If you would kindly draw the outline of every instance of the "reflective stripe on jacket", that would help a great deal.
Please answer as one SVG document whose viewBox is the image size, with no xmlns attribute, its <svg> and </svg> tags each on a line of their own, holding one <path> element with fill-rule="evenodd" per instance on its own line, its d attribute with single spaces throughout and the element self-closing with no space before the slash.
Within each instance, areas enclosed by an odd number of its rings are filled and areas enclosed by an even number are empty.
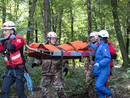
<svg viewBox="0 0 130 98">
<path fill-rule="evenodd" d="M 9 61 L 6 55 L 5 57 L 6 58 L 4 58 L 7 65 L 11 66 L 15 66 L 23 63 L 23 62 L 20 51 L 18 49 L 18 51 L 12 54 L 10 52 L 9 60 L 10 58 L 10 63 Z"/>
</svg>

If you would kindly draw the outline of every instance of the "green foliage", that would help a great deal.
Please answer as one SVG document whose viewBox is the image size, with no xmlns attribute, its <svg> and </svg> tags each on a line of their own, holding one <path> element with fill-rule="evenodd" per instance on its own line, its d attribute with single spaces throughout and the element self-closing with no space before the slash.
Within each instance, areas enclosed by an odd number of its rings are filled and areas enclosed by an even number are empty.
<svg viewBox="0 0 130 98">
<path fill-rule="evenodd" d="M 64 76 L 65 86 L 65 91 L 67 95 L 67 96 L 71 96 L 77 94 L 85 93 L 86 92 L 86 88 L 85 77 L 83 70 L 84 72 L 84 68 L 82 67 L 77 67 L 73 68 L 71 65 L 69 68 L 69 73 L 65 78 Z"/>
<path fill-rule="evenodd" d="M 111 75 L 108 83 L 110 89 L 113 93 L 118 94 L 124 95 L 127 94 L 128 90 L 129 92 L 129 67 L 126 71 L 126 69 L 118 68 L 114 68 L 112 72 L 113 73 L 112 76 Z"/>
<path fill-rule="evenodd" d="M 126 74 L 125 72 L 124 75 L 127 79 L 130 79 L 130 68 L 127 68 L 126 70 Z"/>
</svg>

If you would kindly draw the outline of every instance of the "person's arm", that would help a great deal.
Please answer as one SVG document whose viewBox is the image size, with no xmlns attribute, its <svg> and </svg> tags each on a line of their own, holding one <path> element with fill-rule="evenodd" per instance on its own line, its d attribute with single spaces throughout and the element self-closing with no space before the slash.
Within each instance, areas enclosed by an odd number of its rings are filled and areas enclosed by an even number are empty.
<svg viewBox="0 0 130 98">
<path fill-rule="evenodd" d="M 3 44 L 0 44 L 0 52 L 2 52 L 3 48 Z"/>
<path fill-rule="evenodd" d="M 100 60 L 99 65 L 101 66 L 105 66 L 110 63 L 111 59 L 111 57 L 110 53 L 109 48 L 104 46 L 104 47 L 101 48 L 101 52 L 103 53 L 101 53 L 103 56 L 102 60 Z"/>
<path fill-rule="evenodd" d="M 117 56 L 114 45 L 112 44 L 110 45 L 109 46 L 110 53 L 111 55 L 111 59 L 116 59 L 117 57 Z"/>
<path fill-rule="evenodd" d="M 12 37 L 10 40 L 9 38 L 8 46 L 8 50 L 12 51 L 20 49 L 24 44 L 24 43 L 23 39 L 19 38 L 13 39 Z"/>
<path fill-rule="evenodd" d="M 92 44 L 90 44 L 88 45 L 96 51 L 98 47 L 99 46 Z"/>
</svg>

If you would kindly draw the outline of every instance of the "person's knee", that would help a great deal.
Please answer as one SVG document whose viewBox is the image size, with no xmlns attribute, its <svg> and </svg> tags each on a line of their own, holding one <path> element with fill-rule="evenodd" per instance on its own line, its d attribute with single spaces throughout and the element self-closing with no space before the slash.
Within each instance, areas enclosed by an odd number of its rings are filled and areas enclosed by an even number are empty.
<svg viewBox="0 0 130 98">
<path fill-rule="evenodd" d="M 1 89 L 1 98 L 8 98 L 9 96 L 9 91 L 6 89 Z"/>
<path fill-rule="evenodd" d="M 97 83 L 95 87 L 96 89 L 96 90 L 100 91 L 102 89 L 102 85 L 98 84 Z"/>
<path fill-rule="evenodd" d="M 2 94 L 8 94 L 9 93 L 9 89 L 6 89 L 8 88 L 4 86 L 3 88 L 2 86 L 1 93 Z"/>
<path fill-rule="evenodd" d="M 20 98 L 27 98 L 27 97 L 24 92 L 25 91 L 17 91 L 17 96 Z"/>
<path fill-rule="evenodd" d="M 5 89 L 1 89 L 1 93 L 2 95 L 7 94 L 8 94 L 8 91 Z"/>
</svg>

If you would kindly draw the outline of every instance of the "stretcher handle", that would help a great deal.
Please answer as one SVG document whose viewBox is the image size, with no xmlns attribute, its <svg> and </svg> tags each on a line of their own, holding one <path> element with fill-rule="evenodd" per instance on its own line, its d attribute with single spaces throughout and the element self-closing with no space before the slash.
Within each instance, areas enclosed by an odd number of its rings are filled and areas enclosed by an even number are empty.
<svg viewBox="0 0 130 98">
<path fill-rule="evenodd" d="M 26 44 L 25 46 L 29 49 L 34 51 L 40 53 L 52 56 L 53 51 L 48 50 L 44 50 L 36 49 L 30 47 Z M 50 53 L 45 53 L 45 52 L 49 52 Z"/>
</svg>

